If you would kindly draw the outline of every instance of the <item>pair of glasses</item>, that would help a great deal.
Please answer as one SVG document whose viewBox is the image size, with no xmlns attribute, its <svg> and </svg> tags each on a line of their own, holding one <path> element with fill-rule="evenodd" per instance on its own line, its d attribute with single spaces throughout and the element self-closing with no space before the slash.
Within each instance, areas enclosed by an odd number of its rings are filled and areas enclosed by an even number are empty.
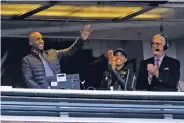
<svg viewBox="0 0 184 123">
<path fill-rule="evenodd" d="M 156 43 L 152 42 L 151 45 L 152 46 L 157 45 L 155 46 L 159 46 L 163 43 Z"/>
</svg>

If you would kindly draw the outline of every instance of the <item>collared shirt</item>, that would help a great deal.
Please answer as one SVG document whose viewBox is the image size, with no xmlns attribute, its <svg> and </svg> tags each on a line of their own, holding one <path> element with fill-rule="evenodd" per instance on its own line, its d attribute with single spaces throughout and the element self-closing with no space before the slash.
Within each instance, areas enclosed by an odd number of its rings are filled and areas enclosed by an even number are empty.
<svg viewBox="0 0 184 123">
<path fill-rule="evenodd" d="M 159 63 L 158 61 L 159 65 L 160 66 L 162 62 L 164 57 L 166 56 L 164 54 L 162 57 L 158 58 L 154 57 L 154 61 L 156 61 L 156 59 L 159 59 Z"/>
<path fill-rule="evenodd" d="M 55 74 L 53 68 L 51 66 L 41 53 L 39 53 L 39 57 L 41 58 L 45 71 L 46 77 L 55 76 Z"/>
</svg>

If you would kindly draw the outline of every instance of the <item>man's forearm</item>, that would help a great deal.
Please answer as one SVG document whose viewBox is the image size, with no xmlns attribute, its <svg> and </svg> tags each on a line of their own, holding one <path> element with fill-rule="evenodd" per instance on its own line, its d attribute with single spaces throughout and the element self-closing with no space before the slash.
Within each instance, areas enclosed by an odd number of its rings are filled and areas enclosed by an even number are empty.
<svg viewBox="0 0 184 123">
<path fill-rule="evenodd" d="M 44 88 L 42 87 L 32 80 L 30 79 L 26 81 L 26 84 L 28 88 Z"/>
<path fill-rule="evenodd" d="M 116 69 L 115 69 L 113 70 L 112 70 L 114 74 L 117 78 L 119 83 L 120 84 L 122 89 L 124 89 L 125 85 L 125 81 L 122 79 L 120 75 Z"/>
<path fill-rule="evenodd" d="M 176 74 L 175 76 L 171 75 L 165 75 L 161 73 L 159 73 L 158 77 L 155 77 L 159 82 L 164 84 L 167 85 L 171 86 L 172 87 L 176 87 L 177 84 L 179 80 L 180 79 L 176 77 Z"/>
<path fill-rule="evenodd" d="M 57 53 L 60 59 L 64 56 L 72 56 L 79 50 L 84 46 L 84 42 L 82 38 L 78 37 L 80 38 L 77 38 L 73 44 L 68 48 L 60 50 L 56 50 Z"/>
</svg>

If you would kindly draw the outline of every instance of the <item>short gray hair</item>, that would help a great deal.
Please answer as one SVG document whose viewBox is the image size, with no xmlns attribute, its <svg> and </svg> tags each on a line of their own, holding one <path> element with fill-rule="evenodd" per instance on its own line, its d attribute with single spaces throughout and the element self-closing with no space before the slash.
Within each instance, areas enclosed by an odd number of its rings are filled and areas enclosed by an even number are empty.
<svg viewBox="0 0 184 123">
<path fill-rule="evenodd" d="M 161 38 L 162 40 L 163 42 L 164 40 L 164 46 L 166 43 L 166 39 L 163 35 L 159 34 L 155 34 L 157 35 L 154 35 L 152 39 L 157 38 Z"/>
</svg>

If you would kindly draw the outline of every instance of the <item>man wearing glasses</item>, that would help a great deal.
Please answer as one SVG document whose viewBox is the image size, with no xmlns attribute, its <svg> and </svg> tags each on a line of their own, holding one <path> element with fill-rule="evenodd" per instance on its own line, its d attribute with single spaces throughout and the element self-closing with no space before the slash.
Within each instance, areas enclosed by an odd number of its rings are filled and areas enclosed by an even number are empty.
<svg viewBox="0 0 184 123">
<path fill-rule="evenodd" d="M 139 71 L 138 75 L 136 88 L 137 90 L 156 91 L 177 91 L 177 86 L 180 76 L 180 64 L 179 60 L 169 57 L 166 55 L 166 51 L 168 48 L 168 43 L 167 39 L 164 35 L 158 34 L 154 36 L 153 36 L 151 45 L 153 54 L 153 57 L 150 58 L 142 61 L 140 64 Z"/>
</svg>

